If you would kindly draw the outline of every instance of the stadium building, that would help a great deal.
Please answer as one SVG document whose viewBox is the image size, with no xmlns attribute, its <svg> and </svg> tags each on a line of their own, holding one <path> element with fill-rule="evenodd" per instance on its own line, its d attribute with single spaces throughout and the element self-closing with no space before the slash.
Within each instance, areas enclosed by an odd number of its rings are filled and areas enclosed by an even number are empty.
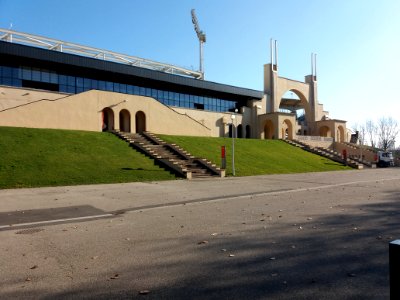
<svg viewBox="0 0 400 300">
<path fill-rule="evenodd" d="M 315 56 L 312 60 L 312 74 L 306 76 L 304 83 L 278 76 L 277 46 L 276 41 L 271 41 L 271 62 L 264 66 L 264 90 L 260 91 L 206 81 L 200 72 L 117 53 L 10 30 L 0 29 L 0 126 L 67 129 L 95 131 L 119 130 L 127 132 L 139 132 L 148 131 L 159 134 L 225 137 L 268 139 L 296 139 L 312 141 L 345 142 L 350 140 L 345 121 L 330 118 L 318 100 Z"/>
</svg>

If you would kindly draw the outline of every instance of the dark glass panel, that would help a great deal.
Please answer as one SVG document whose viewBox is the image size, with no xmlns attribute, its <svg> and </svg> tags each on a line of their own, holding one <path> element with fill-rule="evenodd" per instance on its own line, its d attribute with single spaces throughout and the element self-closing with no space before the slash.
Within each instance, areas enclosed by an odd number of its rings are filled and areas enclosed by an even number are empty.
<svg viewBox="0 0 400 300">
<path fill-rule="evenodd" d="M 49 83 L 50 81 L 50 73 L 46 71 L 42 71 L 41 74 L 41 81 Z"/>
<path fill-rule="evenodd" d="M 106 82 L 104 81 L 98 81 L 98 89 L 101 90 L 106 90 Z"/>
<path fill-rule="evenodd" d="M 59 75 L 59 84 L 62 85 L 67 85 L 67 76 L 63 75 Z"/>
</svg>

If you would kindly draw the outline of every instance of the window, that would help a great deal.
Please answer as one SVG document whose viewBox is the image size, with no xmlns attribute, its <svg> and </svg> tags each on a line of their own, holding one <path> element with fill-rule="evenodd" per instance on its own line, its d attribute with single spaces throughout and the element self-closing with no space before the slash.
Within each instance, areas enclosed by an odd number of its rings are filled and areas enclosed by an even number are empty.
<svg viewBox="0 0 400 300">
<path fill-rule="evenodd" d="M 98 89 L 101 90 L 106 90 L 106 82 L 104 81 L 98 81 Z"/>
<path fill-rule="evenodd" d="M 67 76 L 64 75 L 60 75 L 59 78 L 59 84 L 62 85 L 67 85 Z"/>
<path fill-rule="evenodd" d="M 71 86 L 75 86 L 75 77 L 71 76 L 67 76 L 67 85 Z"/>
<path fill-rule="evenodd" d="M 22 79 L 27 80 L 31 80 L 32 78 L 32 73 L 31 69 L 27 67 L 23 67 L 22 72 Z M 3 66 L 3 75 L 5 78 L 5 69 Z"/>
<path fill-rule="evenodd" d="M 113 83 L 108 81 L 106 82 L 106 86 L 105 90 L 108 91 L 113 91 Z"/>
<path fill-rule="evenodd" d="M 98 81 L 96 80 L 92 80 L 91 83 L 91 89 L 98 89 Z"/>
<path fill-rule="evenodd" d="M 58 82 L 58 74 L 52 71 L 50 73 L 50 83 L 52 83 L 57 84 Z"/>
<path fill-rule="evenodd" d="M 75 87 L 73 86 L 67 86 L 67 93 L 75 93 Z"/>
<path fill-rule="evenodd" d="M 93 80 L 86 78 L 84 78 L 84 85 L 83 85 L 85 89 L 90 89 L 91 87 L 91 81 Z"/>
<path fill-rule="evenodd" d="M 133 94 L 134 93 L 134 89 L 132 85 L 127 85 L 127 93 L 129 94 Z"/>
<path fill-rule="evenodd" d="M 41 81 L 41 74 L 40 69 L 35 68 L 33 69 L 32 70 L 32 80 L 35 81 Z"/>
<path fill-rule="evenodd" d="M 47 71 L 42 70 L 41 75 L 41 81 L 49 83 L 50 81 L 50 73 Z"/>
<path fill-rule="evenodd" d="M 145 94 L 147 97 L 151 97 L 151 89 L 149 88 L 145 88 Z"/>
<path fill-rule="evenodd" d="M 197 109 L 204 110 L 204 104 L 198 103 L 194 103 L 194 108 Z"/>
<path fill-rule="evenodd" d="M 76 86 L 79 87 L 83 87 L 84 85 L 84 79 L 80 77 L 77 77 L 76 80 Z"/>
</svg>

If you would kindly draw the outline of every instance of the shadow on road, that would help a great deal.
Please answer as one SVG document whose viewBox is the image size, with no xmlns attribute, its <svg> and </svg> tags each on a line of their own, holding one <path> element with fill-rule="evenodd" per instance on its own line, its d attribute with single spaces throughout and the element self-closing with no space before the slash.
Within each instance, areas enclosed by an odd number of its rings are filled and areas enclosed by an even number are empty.
<svg viewBox="0 0 400 300">
<path fill-rule="evenodd" d="M 152 248 L 149 254 L 155 258 L 151 265 L 138 263 L 126 267 L 118 272 L 118 278 L 110 279 L 110 270 L 104 265 L 104 273 L 96 275 L 98 280 L 104 280 L 104 285 L 87 284 L 77 289 L 40 297 L 44 299 L 221 299 L 384 299 L 389 298 L 388 257 L 388 242 L 400 236 L 400 192 L 394 191 L 386 196 L 385 202 L 375 204 L 358 206 L 353 205 L 332 207 L 332 214 L 321 216 L 310 216 L 310 219 L 298 224 L 278 223 L 268 223 L 268 220 L 260 220 L 258 227 L 243 223 L 243 232 L 219 233 L 203 241 L 197 237 L 162 241 Z M 140 290 L 150 290 L 148 295 L 138 295 Z M 187 245 L 183 248 L 172 248 L 170 244 Z M 4 298 L 12 298 L 17 295 L 9 294 Z M 141 240 L 134 245 L 141 248 Z M 164 278 L 161 284 L 159 278 Z"/>
</svg>

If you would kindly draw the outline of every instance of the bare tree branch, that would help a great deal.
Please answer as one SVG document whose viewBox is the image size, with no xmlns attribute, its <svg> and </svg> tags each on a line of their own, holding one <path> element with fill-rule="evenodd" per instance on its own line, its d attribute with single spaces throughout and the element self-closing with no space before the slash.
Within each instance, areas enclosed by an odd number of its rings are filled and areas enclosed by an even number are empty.
<svg viewBox="0 0 400 300">
<path fill-rule="evenodd" d="M 399 135 L 399 130 L 398 126 L 397 121 L 392 118 L 393 117 L 389 117 L 387 118 L 383 117 L 379 119 L 377 126 L 377 130 L 379 142 L 379 147 L 386 151 L 395 147 L 395 143 L 398 133 Z"/>
</svg>

